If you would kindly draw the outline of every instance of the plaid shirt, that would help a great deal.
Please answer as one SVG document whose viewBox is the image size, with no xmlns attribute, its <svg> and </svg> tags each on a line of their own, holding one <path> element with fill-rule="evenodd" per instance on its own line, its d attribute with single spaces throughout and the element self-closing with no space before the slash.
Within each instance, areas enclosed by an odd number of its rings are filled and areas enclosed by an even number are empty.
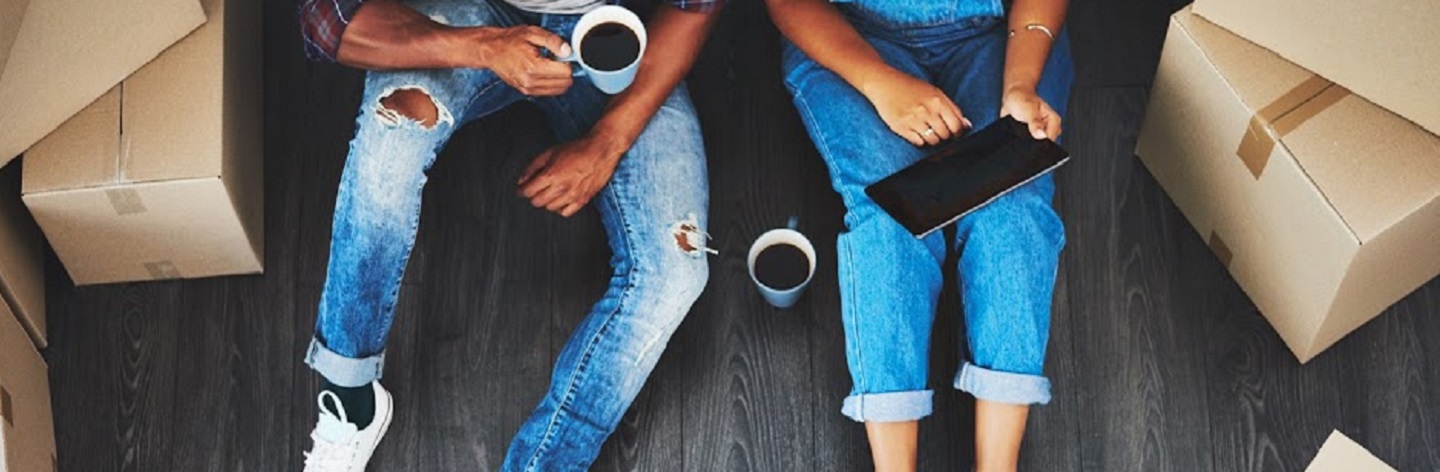
<svg viewBox="0 0 1440 472">
<path fill-rule="evenodd" d="M 332 62 L 336 61 L 336 57 L 344 31 L 359 8 L 366 0 L 297 0 L 300 26 L 306 53 L 311 59 Z M 725 0 L 664 0 L 668 3 L 682 10 L 701 13 L 717 11 L 724 5 Z M 621 0 L 605 0 L 611 4 L 619 4 Z"/>
</svg>

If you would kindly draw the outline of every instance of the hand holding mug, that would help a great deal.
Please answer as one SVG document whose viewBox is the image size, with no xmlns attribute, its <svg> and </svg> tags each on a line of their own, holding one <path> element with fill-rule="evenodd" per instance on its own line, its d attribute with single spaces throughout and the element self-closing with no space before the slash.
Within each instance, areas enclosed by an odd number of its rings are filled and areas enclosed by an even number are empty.
<svg viewBox="0 0 1440 472">
<path fill-rule="evenodd" d="M 565 63 L 546 57 L 543 51 L 556 51 L 560 54 L 570 54 L 571 47 L 560 37 L 542 28 L 535 26 L 520 26 L 491 30 L 487 39 L 482 42 L 482 53 L 488 68 L 507 84 L 526 96 L 556 96 L 564 93 L 573 83 L 570 67 Z"/>
</svg>

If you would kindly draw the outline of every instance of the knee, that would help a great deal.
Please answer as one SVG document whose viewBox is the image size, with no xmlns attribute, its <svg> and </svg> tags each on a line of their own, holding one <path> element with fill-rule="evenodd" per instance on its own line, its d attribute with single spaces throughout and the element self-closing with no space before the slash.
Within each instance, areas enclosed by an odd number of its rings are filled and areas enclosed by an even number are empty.
<svg viewBox="0 0 1440 472">
<path fill-rule="evenodd" d="M 376 110 L 376 117 L 384 123 L 390 126 L 398 126 L 408 123 L 414 123 L 427 130 L 434 129 L 438 123 L 450 121 L 449 114 L 425 89 L 418 86 L 396 88 L 382 95 L 378 102 Z"/>
<path fill-rule="evenodd" d="M 425 173 L 435 156 L 438 145 L 448 139 L 450 129 L 439 130 L 440 126 L 453 121 L 444 105 L 433 97 L 423 88 L 417 86 L 392 89 L 381 95 L 370 112 L 362 116 L 361 125 L 352 143 L 341 191 L 370 210 L 387 214 L 408 211 L 420 197 L 420 191 L 427 179 Z"/>
<path fill-rule="evenodd" d="M 624 281 L 630 288 L 632 296 L 641 303 L 654 308 L 654 315 L 665 319 L 664 325 L 678 324 L 701 294 L 708 283 L 710 275 L 707 254 L 702 251 L 687 252 L 673 245 L 660 250 L 670 254 L 648 251 L 643 255 L 631 257 L 622 268 Z"/>
<path fill-rule="evenodd" d="M 676 311 L 684 312 L 698 299 L 708 282 L 710 274 L 707 256 L 703 252 L 696 255 L 686 255 L 682 258 L 666 258 L 665 263 L 654 270 L 652 278 L 656 281 L 654 295 L 668 301 L 667 305 L 674 305 L 680 308 Z"/>
<path fill-rule="evenodd" d="M 697 299 L 709 280 L 708 254 L 714 251 L 708 247 L 708 235 L 694 216 L 677 223 L 670 228 L 664 244 L 659 253 L 665 255 L 655 260 L 655 279 L 660 281 L 668 297 L 676 300 L 687 307 Z"/>
<path fill-rule="evenodd" d="M 1065 243 L 1064 226 L 1047 195 L 1037 192 L 1023 192 L 1018 190 L 997 199 L 966 217 L 959 228 L 967 241 L 986 240 L 1009 241 L 1030 251 L 1052 251 L 1057 254 Z"/>
<path fill-rule="evenodd" d="M 403 211 L 413 201 L 418 201 L 426 178 L 423 167 L 406 159 L 395 159 L 391 156 L 379 155 L 359 155 L 353 157 L 341 188 L 342 198 L 346 197 L 354 203 L 373 211 L 388 215 Z"/>
</svg>

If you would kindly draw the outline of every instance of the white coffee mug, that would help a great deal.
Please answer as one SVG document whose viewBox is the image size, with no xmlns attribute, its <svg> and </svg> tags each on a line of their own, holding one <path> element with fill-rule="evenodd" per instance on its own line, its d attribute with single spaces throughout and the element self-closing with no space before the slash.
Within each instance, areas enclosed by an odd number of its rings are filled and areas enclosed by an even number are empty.
<svg viewBox="0 0 1440 472">
<path fill-rule="evenodd" d="M 619 94 L 633 82 L 648 42 L 645 26 L 638 16 L 624 7 L 613 5 L 605 5 L 585 13 L 579 20 L 572 33 L 570 54 L 557 60 L 568 62 L 575 62 L 580 66 L 580 70 L 575 72 L 576 76 L 588 76 L 591 82 L 601 91 L 608 94 Z M 587 64 L 581 54 L 584 38 L 595 26 L 614 22 L 633 30 L 639 42 L 639 51 L 634 61 L 625 67 L 617 70 L 607 71 L 598 70 Z"/>
<path fill-rule="evenodd" d="M 816 254 L 813 246 L 809 239 L 797 230 L 797 220 L 792 218 L 787 228 L 774 229 L 764 233 L 753 243 L 748 255 L 747 264 L 750 277 L 764 299 L 770 304 L 778 308 L 788 308 L 796 304 L 812 279 L 816 268 Z M 807 275 L 804 281 L 794 287 L 785 290 L 781 290 L 767 286 L 758 279 L 755 272 L 757 258 L 764 249 L 781 244 L 788 244 L 799 248 L 805 255 L 809 265 Z"/>
</svg>

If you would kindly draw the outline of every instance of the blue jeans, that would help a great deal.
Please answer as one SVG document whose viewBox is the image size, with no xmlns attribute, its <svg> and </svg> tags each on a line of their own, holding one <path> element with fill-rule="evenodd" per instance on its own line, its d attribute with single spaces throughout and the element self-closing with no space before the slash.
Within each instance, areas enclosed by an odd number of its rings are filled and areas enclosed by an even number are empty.
<svg viewBox="0 0 1440 472">
<path fill-rule="evenodd" d="M 593 200 L 608 234 L 614 271 L 605 294 L 571 336 L 558 358 L 547 394 L 519 431 L 505 458 L 504 471 L 586 470 L 637 395 L 674 332 L 708 280 L 708 264 L 703 250 L 708 191 L 702 133 L 684 85 L 677 87 L 619 163 L 609 184 Z M 459 126 L 521 100 L 533 100 L 544 110 L 557 137 L 564 141 L 582 136 L 599 119 L 609 98 L 581 77 L 563 96 L 533 99 L 523 96 L 486 69 L 369 72 L 359 117 L 338 192 L 327 277 L 320 305 L 315 336 L 305 361 L 332 383 L 343 386 L 362 386 L 381 377 L 386 343 L 402 279 L 416 235 L 426 174 L 437 154 Z M 568 38 L 579 16 L 534 14 L 518 11 L 499 0 L 421 0 L 408 4 L 421 13 L 447 24 L 503 26 L 534 24 Z M 383 98 L 403 89 L 419 90 L 432 98 L 438 109 L 438 122 L 425 125 L 381 104 Z M 677 243 L 677 236 L 691 241 L 687 248 Z"/>
<path fill-rule="evenodd" d="M 863 188 L 915 162 L 926 154 L 889 130 L 868 100 L 843 80 L 787 42 L 783 60 L 785 80 L 808 131 L 828 166 L 833 186 L 846 205 L 845 229 L 836 242 L 847 359 L 853 382 L 852 392 L 843 402 L 842 413 L 857 421 L 909 421 L 927 416 L 933 408 L 927 378 L 931 330 L 942 282 L 942 267 L 949 242 L 941 231 L 919 240 L 874 204 Z M 1053 179 L 1047 176 L 1024 186 L 959 220 L 954 244 L 960 255 L 958 269 L 971 359 L 958 372 L 953 385 L 983 400 L 1015 404 L 1048 403 L 1051 383 L 1042 376 L 1058 257 L 1065 242 L 1063 224 L 1052 207 Z M 999 119 L 1007 30 L 999 0 L 927 1 L 863 0 L 839 7 L 890 66 L 944 89 L 978 129 Z M 1061 32 L 1038 93 L 1063 116 L 1073 75 L 1066 38 Z"/>
</svg>

